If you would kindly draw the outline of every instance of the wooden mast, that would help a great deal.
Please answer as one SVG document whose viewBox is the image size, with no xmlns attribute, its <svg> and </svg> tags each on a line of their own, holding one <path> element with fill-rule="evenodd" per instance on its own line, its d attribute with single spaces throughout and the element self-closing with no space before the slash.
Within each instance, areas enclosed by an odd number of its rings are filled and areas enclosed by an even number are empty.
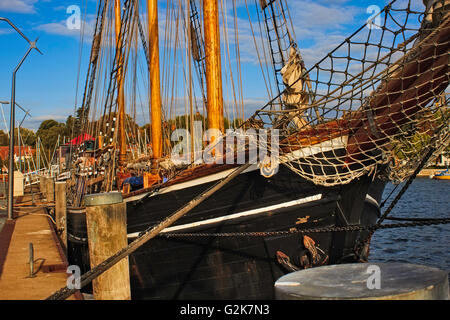
<svg viewBox="0 0 450 320">
<path fill-rule="evenodd" d="M 122 51 L 120 51 L 118 59 L 117 81 L 118 93 L 118 132 L 119 154 L 119 166 L 122 168 L 126 161 L 126 155 L 127 147 L 126 143 L 125 126 L 125 104 L 124 93 L 123 70 L 123 60 Z M 115 28 L 116 42 L 117 48 L 121 49 L 122 45 L 121 33 L 121 5 L 120 0 L 115 0 L 114 4 L 115 18 Z"/>
<path fill-rule="evenodd" d="M 220 46 L 219 20 L 218 13 L 218 0 L 203 0 L 203 13 L 204 25 L 205 47 L 206 71 L 207 99 L 208 127 L 210 129 L 218 129 L 224 133 L 223 104 L 222 79 L 221 69 Z"/>
<path fill-rule="evenodd" d="M 157 0 L 148 0 L 148 26 L 149 30 L 148 34 L 149 38 L 148 44 L 149 42 L 150 72 L 150 104 L 151 124 L 153 159 L 158 159 L 162 157 L 162 128 L 161 124 L 162 118 L 161 106 L 160 77 L 159 50 L 158 29 L 158 15 Z M 156 169 L 153 165 L 153 172 L 154 174 Z"/>
</svg>

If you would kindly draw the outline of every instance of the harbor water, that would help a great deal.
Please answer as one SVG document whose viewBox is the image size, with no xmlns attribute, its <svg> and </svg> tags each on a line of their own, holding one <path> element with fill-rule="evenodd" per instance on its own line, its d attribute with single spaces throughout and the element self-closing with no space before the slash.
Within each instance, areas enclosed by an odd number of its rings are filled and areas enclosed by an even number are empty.
<svg viewBox="0 0 450 320">
<path fill-rule="evenodd" d="M 450 224 L 444 225 L 426 226 L 376 230 L 371 242 L 371 249 L 369 262 L 404 262 L 432 266 L 450 272 L 450 254 L 448 246 L 450 242 Z M 417 178 L 410 186 L 389 216 L 395 217 L 424 218 L 431 218 L 450 217 L 449 203 L 450 189 L 450 180 L 435 180 L 427 178 Z M 6 201 L 0 201 L 0 231 L 6 219 Z M 395 186 L 389 183 L 384 190 L 383 200 L 388 196 Z M 390 202 L 401 188 L 401 184 L 382 209 L 382 213 L 388 207 Z M 385 223 L 396 223 L 399 221 L 392 221 L 386 220 Z"/>
<path fill-rule="evenodd" d="M 403 262 L 426 265 L 439 268 L 450 273 L 450 253 L 449 249 L 450 237 L 450 224 L 439 225 L 377 230 L 372 238 L 369 262 Z M 416 178 L 394 208 L 389 216 L 408 218 L 450 218 L 450 180 L 437 180 L 426 178 Z M 383 196 L 383 200 L 387 197 L 395 186 L 389 183 L 386 187 Z M 381 210 L 383 213 L 402 186 L 401 184 Z M 400 221 L 392 221 L 387 220 L 383 223 L 397 223 Z"/>
</svg>

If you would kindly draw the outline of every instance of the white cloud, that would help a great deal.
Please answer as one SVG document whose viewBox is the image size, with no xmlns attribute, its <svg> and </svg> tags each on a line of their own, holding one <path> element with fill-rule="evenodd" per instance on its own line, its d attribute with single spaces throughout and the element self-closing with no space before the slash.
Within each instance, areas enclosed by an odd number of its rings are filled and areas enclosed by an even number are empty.
<svg viewBox="0 0 450 320">
<path fill-rule="evenodd" d="M 29 129 L 37 130 L 42 122 L 50 119 L 54 120 L 58 122 L 65 122 L 70 113 L 71 112 L 67 112 L 67 115 L 58 115 L 52 114 L 33 116 L 32 118 L 28 118 L 24 121 L 23 126 Z"/>
<path fill-rule="evenodd" d="M 42 24 L 34 28 L 36 30 L 42 31 L 46 33 L 56 35 L 67 36 L 80 37 L 81 30 L 75 29 L 69 29 L 66 23 L 66 20 L 62 20 L 64 21 Z M 84 19 L 81 23 L 81 28 L 84 29 L 84 35 L 85 41 L 90 41 L 92 38 L 94 32 L 95 20 L 84 21 Z"/>
<path fill-rule="evenodd" d="M 43 24 L 36 27 L 34 29 L 41 31 L 51 34 L 69 36 L 74 36 L 79 35 L 80 30 L 73 29 L 69 29 L 66 24 L 65 21 L 61 21 L 63 22 L 51 23 Z"/>
<path fill-rule="evenodd" d="M 0 3 L 0 11 L 13 12 L 17 13 L 32 14 L 36 12 L 34 5 L 37 1 L 38 0 L 1 0 Z"/>
<path fill-rule="evenodd" d="M 290 2 L 290 10 L 295 27 L 312 30 L 319 30 L 335 28 L 342 28 L 342 24 L 349 24 L 353 22 L 356 14 L 361 11 L 361 9 L 350 5 L 338 5 L 331 3 L 322 4 L 315 2 L 301 0 L 303 1 L 294 1 Z"/>
<path fill-rule="evenodd" d="M 53 10 L 58 11 L 65 11 L 67 10 L 67 6 L 63 6 L 63 5 L 61 6 L 57 6 L 53 8 Z"/>
<path fill-rule="evenodd" d="M 5 34 L 13 33 L 12 32 L 12 30 L 8 29 L 2 29 L 4 28 L 0 29 L 0 35 Z"/>
<path fill-rule="evenodd" d="M 27 120 L 29 121 L 33 120 L 36 121 L 40 121 L 38 122 L 44 121 L 50 119 L 57 121 L 65 121 L 68 116 L 69 115 L 60 115 L 50 114 L 48 115 L 42 115 L 36 116 L 31 119 Z"/>
</svg>

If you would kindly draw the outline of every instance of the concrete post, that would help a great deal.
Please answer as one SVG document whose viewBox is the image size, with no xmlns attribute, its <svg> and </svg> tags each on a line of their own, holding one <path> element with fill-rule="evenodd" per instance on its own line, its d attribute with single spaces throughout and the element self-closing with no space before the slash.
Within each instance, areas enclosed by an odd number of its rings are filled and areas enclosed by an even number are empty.
<svg viewBox="0 0 450 320">
<path fill-rule="evenodd" d="M 433 267 L 404 263 L 374 263 L 360 263 L 333 265 L 324 266 L 302 270 L 287 274 L 276 281 L 275 286 L 275 297 L 280 300 L 449 300 L 449 285 L 447 272 Z"/>
</svg>

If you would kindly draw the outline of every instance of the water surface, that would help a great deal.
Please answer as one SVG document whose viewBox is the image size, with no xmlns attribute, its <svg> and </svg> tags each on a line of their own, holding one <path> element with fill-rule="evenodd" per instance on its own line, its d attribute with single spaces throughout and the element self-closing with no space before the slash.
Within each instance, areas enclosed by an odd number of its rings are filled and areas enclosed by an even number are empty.
<svg viewBox="0 0 450 320">
<path fill-rule="evenodd" d="M 450 273 L 450 254 L 449 250 L 450 236 L 450 223 L 445 225 L 425 226 L 418 227 L 377 230 L 374 235 L 371 241 L 371 251 L 369 261 L 376 262 L 388 262 L 392 261 L 413 263 L 437 267 Z M 449 204 L 450 198 L 450 180 L 435 180 L 427 178 L 417 178 L 409 187 L 406 192 L 394 208 L 389 216 L 397 217 L 418 218 L 450 218 Z M 384 200 L 395 186 L 389 183 L 386 187 L 383 197 Z M 383 213 L 389 205 L 390 199 L 382 209 Z M 385 220 L 385 223 L 398 223 L 398 221 L 393 221 Z M 401 184 L 397 189 L 398 192 L 402 186 Z M 391 200 L 395 197 L 396 191 L 391 198 Z"/>
</svg>

